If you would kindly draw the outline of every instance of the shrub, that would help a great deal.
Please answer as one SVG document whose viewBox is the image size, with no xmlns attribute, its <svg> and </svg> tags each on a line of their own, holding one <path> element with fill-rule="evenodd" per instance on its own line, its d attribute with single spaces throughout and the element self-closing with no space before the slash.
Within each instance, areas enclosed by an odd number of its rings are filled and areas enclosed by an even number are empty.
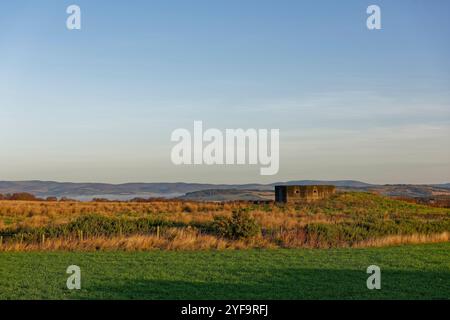
<svg viewBox="0 0 450 320">
<path fill-rule="evenodd" d="M 224 237 L 234 239 L 239 239 L 250 238 L 258 235 L 261 231 L 260 227 L 254 218 L 250 215 L 248 211 L 244 210 L 239 210 L 235 212 L 234 210 L 231 218 L 220 216 L 216 216 L 213 223 L 214 227 L 218 234 Z"/>
<path fill-rule="evenodd" d="M 15 193 L 10 196 L 8 200 L 29 201 L 35 201 L 40 200 L 33 195 L 29 193 L 23 192 L 19 193 Z"/>
</svg>

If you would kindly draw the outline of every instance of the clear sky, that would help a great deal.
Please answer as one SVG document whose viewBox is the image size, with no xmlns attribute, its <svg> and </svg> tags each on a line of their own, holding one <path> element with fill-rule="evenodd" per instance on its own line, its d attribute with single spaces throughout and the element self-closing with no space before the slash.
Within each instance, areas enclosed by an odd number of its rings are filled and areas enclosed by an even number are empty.
<svg viewBox="0 0 450 320">
<path fill-rule="evenodd" d="M 450 181 L 450 0 L 345 1 L 323 0 L 239 0 L 83 1 L 17 0 L 0 2 L 0 180 L 44 180 L 98 182 L 145 182 L 176 181 L 222 183 L 265 182 L 300 179 L 354 179 L 377 183 L 437 183 Z M 280 172 L 275 176 L 265 177 L 259 176 L 259 166 L 174 166 L 170 160 L 171 132 L 178 127 L 192 130 L 194 120 L 202 120 L 206 128 L 280 128 Z M 82 14 L 82 29 L 77 31 L 66 30 L 66 7 L 71 4 L 80 5 Z M 366 26 L 366 7 L 372 4 L 380 5 L 382 15 L 382 30 L 369 31 Z"/>
</svg>

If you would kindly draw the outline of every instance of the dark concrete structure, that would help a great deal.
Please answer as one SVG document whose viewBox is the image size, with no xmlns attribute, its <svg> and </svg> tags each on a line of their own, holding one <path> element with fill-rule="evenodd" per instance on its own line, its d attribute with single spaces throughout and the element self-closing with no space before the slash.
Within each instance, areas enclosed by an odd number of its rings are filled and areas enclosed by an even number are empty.
<svg viewBox="0 0 450 320">
<path fill-rule="evenodd" d="M 275 186 L 275 201 L 278 203 L 285 203 L 308 202 L 312 202 L 318 200 L 323 199 L 337 192 L 335 186 L 329 185 L 312 185 L 304 186 L 294 185 L 292 186 Z"/>
</svg>

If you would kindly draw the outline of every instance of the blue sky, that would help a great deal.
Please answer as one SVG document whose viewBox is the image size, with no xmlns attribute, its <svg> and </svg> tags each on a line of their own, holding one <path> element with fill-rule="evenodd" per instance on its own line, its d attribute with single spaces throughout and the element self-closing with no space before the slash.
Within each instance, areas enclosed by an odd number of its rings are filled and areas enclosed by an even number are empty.
<svg viewBox="0 0 450 320">
<path fill-rule="evenodd" d="M 40 180 L 123 182 L 133 181 L 260 182 L 299 179 L 356 179 L 378 183 L 433 183 L 450 181 L 450 34 L 450 1 L 399 0 L 299 1 L 232 0 L 218 1 L 18 1 L 0 3 L 0 131 L 1 137 L 0 180 Z M 258 166 L 221 166 L 175 167 L 170 160 L 170 133 L 177 128 L 192 129 L 194 120 L 202 120 L 205 127 L 224 128 L 280 128 L 280 170 L 277 176 L 260 177 Z M 70 31 L 65 28 L 66 8 L 71 4 L 80 5 L 82 14 L 82 30 Z M 372 4 L 380 5 L 382 15 L 382 31 L 369 31 L 366 27 L 366 7 Z"/>
</svg>

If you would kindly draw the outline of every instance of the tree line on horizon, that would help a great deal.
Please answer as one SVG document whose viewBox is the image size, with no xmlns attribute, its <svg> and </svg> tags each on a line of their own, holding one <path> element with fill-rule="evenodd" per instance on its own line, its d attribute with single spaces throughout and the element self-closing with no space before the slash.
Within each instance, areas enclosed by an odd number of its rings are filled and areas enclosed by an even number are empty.
<svg viewBox="0 0 450 320">
<path fill-rule="evenodd" d="M 20 193 L 16 193 L 0 194 L 0 200 L 4 200 L 23 201 L 58 201 L 58 197 L 48 197 L 44 199 L 42 198 L 37 197 L 34 195 L 30 193 L 24 192 L 18 192 Z M 66 200 L 63 198 L 61 198 L 61 202 L 62 201 Z"/>
</svg>

